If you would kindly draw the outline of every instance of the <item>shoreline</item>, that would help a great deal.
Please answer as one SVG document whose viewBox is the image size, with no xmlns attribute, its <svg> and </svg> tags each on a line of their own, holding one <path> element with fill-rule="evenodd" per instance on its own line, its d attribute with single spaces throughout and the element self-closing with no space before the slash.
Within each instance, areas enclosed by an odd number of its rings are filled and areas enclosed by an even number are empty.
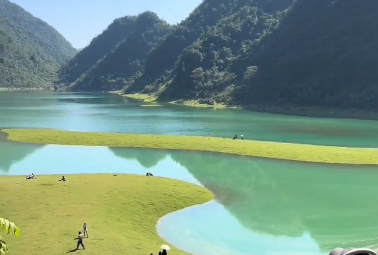
<svg viewBox="0 0 378 255">
<path fill-rule="evenodd" d="M 54 89 L 53 87 L 45 88 L 41 87 L 33 88 L 24 88 L 20 87 L 10 88 L 0 87 L 0 92 L 28 92 L 39 91 L 37 92 L 46 91 L 54 91 Z"/>
<path fill-rule="evenodd" d="M 229 138 L 191 136 L 178 136 L 156 135 L 109 133 L 76 132 L 47 129 L 2 129 L 1 131 L 7 134 L 7 139 L 14 142 L 48 145 L 48 144 L 63 145 L 98 146 L 102 146 L 120 148 L 134 148 L 189 151 L 208 152 L 220 153 L 243 156 L 295 161 L 317 163 L 343 164 L 362 165 L 378 165 L 377 150 L 369 148 L 354 148 L 329 146 L 268 142 L 249 140 L 233 140 Z"/>
<path fill-rule="evenodd" d="M 171 178 L 157 177 L 147 177 L 143 175 L 123 174 L 116 175 L 110 174 L 70 174 L 66 182 L 57 182 L 58 175 L 38 175 L 35 180 L 28 180 L 20 179 L 21 176 L 0 176 L 0 186 L 4 186 L 5 197 L 3 202 L 8 204 L 7 209 L 3 212 L 4 216 L 11 215 L 10 211 L 24 211 L 33 203 L 44 203 L 40 209 L 34 209 L 28 214 L 19 214 L 13 215 L 8 218 L 21 228 L 23 242 L 39 244 L 43 244 L 45 237 L 31 234 L 37 224 L 42 219 L 53 224 L 57 213 L 64 216 L 69 216 L 82 218 L 80 207 L 87 212 L 85 216 L 87 222 L 91 222 L 93 229 L 97 234 L 97 238 L 109 237 L 107 226 L 115 224 L 114 230 L 110 236 L 118 241 L 122 249 L 134 252 L 142 248 L 146 254 L 159 249 L 160 245 L 164 242 L 170 245 L 174 253 L 181 255 L 189 255 L 184 251 L 179 249 L 159 235 L 156 224 L 167 215 L 195 206 L 200 206 L 214 199 L 214 193 L 202 186 Z M 12 246 L 11 251 L 16 254 L 27 249 L 28 245 L 17 245 L 18 239 L 6 238 Z M 56 231 L 60 233 L 72 232 L 72 224 L 78 224 L 75 220 L 69 224 L 61 224 L 56 226 Z M 126 235 L 122 239 L 118 240 L 118 236 L 124 231 L 125 225 L 136 236 L 130 237 Z M 64 246 L 55 248 L 59 250 L 70 248 L 71 238 L 63 238 Z M 93 248 L 101 248 L 102 244 L 97 242 L 90 243 L 92 239 L 88 239 L 86 243 Z M 51 195 L 49 199 L 42 195 L 48 185 Z M 135 200 L 136 204 L 131 201 L 122 204 L 125 196 L 130 196 L 129 200 Z M 116 207 L 115 216 L 108 218 L 109 212 Z M 47 244 L 42 246 L 42 252 L 52 248 Z M 53 202 L 56 197 L 65 197 L 59 203 Z M 81 193 L 80 199 L 85 199 L 77 203 L 77 192 Z M 126 212 L 127 216 L 120 224 L 119 220 Z M 21 202 L 15 203 L 9 202 L 14 200 L 21 197 Z M 36 216 L 48 212 L 46 216 L 41 218 Z M 29 196 L 34 197 L 38 202 L 28 199 Z M 102 222 L 109 220 L 108 224 L 97 225 Z M 138 201 L 144 201 L 142 207 L 138 205 Z M 135 249 L 135 239 L 139 245 Z"/>
<path fill-rule="evenodd" d="M 164 103 L 182 106 L 200 108 L 231 109 L 236 109 L 249 111 L 255 113 L 262 113 L 282 115 L 315 118 L 328 118 L 343 119 L 368 120 L 378 120 L 378 112 L 366 111 L 354 109 L 323 109 L 315 107 L 283 106 L 282 107 L 274 106 L 249 105 L 245 106 L 230 106 L 222 104 L 209 104 L 203 103 L 198 100 L 184 100 L 181 99 L 167 102 L 161 101 Z M 108 92 L 115 94 L 131 99 L 146 102 L 146 103 L 159 102 L 156 96 L 141 93 L 127 94 L 123 94 L 119 91 L 115 92 Z"/>
</svg>

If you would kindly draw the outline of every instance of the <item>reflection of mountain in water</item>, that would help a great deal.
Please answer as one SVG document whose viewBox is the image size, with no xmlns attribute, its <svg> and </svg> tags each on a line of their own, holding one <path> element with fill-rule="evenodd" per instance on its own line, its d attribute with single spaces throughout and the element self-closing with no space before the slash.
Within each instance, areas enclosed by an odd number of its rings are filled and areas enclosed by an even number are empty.
<svg viewBox="0 0 378 255">
<path fill-rule="evenodd" d="M 308 231 L 324 251 L 340 246 L 345 247 L 349 246 L 360 247 L 376 244 L 378 240 L 372 233 L 378 233 L 378 186 L 376 182 L 378 175 L 377 169 L 371 169 L 354 167 L 312 164 L 306 164 L 298 162 L 276 161 L 238 157 L 227 157 L 223 155 L 202 154 L 186 152 L 184 153 L 172 153 L 172 158 L 183 166 L 206 187 L 213 191 L 218 201 L 224 205 L 243 225 L 251 230 L 273 235 L 279 235 L 297 237 Z"/>
<path fill-rule="evenodd" d="M 146 168 L 150 168 L 156 165 L 162 160 L 166 158 L 168 154 L 166 151 L 160 150 L 148 150 L 142 149 L 144 150 L 132 149 L 129 150 L 113 148 L 109 148 L 115 156 L 125 159 L 133 160 L 134 159 L 138 161 L 142 166 Z"/>
<path fill-rule="evenodd" d="M 43 147 L 43 145 L 25 144 L 18 143 L 14 143 L 9 141 L 4 141 L 3 137 L 1 137 L 5 135 L 4 134 L 0 134 L 1 139 L 0 140 L 0 173 L 8 173 L 12 165 L 20 161 L 37 150 Z"/>
<path fill-rule="evenodd" d="M 125 97 L 121 97 L 113 94 L 107 93 L 77 93 L 73 94 L 64 94 L 60 95 L 57 98 L 59 102 L 68 103 L 88 104 L 92 104 L 96 105 L 101 104 L 118 104 L 124 102 Z"/>
</svg>

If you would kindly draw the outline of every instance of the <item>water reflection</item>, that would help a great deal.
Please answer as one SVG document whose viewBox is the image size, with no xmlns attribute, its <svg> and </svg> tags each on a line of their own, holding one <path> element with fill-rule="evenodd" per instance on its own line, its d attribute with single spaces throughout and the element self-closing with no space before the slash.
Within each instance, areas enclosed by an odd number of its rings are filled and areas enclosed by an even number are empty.
<svg viewBox="0 0 378 255">
<path fill-rule="evenodd" d="M 171 151 L 160 151 L 136 149 L 109 149 L 104 147 L 40 146 L 23 144 L 22 147 L 12 147 L 18 144 L 0 144 L 0 166 L 8 170 L 0 174 L 13 175 L 26 175 L 32 172 L 38 175 L 49 174 L 106 173 L 123 173 L 144 175 L 148 171 L 157 176 L 173 178 L 205 186 L 215 194 L 216 200 L 203 206 L 196 207 L 164 217 L 159 225 L 159 232 L 163 237 L 183 250 L 194 252 L 199 255 L 205 254 L 194 249 L 202 244 L 218 254 L 229 254 L 231 249 L 236 254 L 276 254 L 301 252 L 301 254 L 326 252 L 335 247 L 375 246 L 378 241 L 372 233 L 378 232 L 378 208 L 377 187 L 378 172 L 375 167 L 369 167 L 326 165 L 236 157 L 215 154 Z M 212 253 L 204 248 L 207 254 Z"/>
<path fill-rule="evenodd" d="M 172 158 L 183 166 L 206 187 L 212 190 L 220 203 L 224 204 L 228 211 L 238 219 L 242 225 L 251 230 L 274 236 L 300 237 L 308 231 L 320 246 L 321 251 L 325 252 L 337 246 L 350 247 L 376 246 L 378 239 L 370 234 L 378 231 L 378 201 L 376 180 L 378 176 L 377 167 L 370 167 L 312 164 L 306 164 L 298 162 L 279 161 L 238 157 L 226 157 L 212 154 L 208 155 L 186 152 L 172 153 Z M 230 191 L 236 195 L 230 195 Z"/>
<path fill-rule="evenodd" d="M 114 155 L 118 157 L 123 159 L 134 160 L 138 161 L 141 165 L 147 169 L 152 167 L 156 165 L 161 161 L 165 159 L 169 153 L 168 151 L 160 150 L 143 150 L 144 153 L 141 152 L 141 150 L 123 150 L 110 148 L 110 149 Z"/>
<path fill-rule="evenodd" d="M 214 201 L 212 201 L 204 205 L 196 206 L 168 215 L 160 220 L 157 226 L 158 234 L 181 249 L 193 254 L 202 255 L 224 255 L 229 254 L 240 255 L 249 254 L 253 255 L 268 254 L 286 254 L 317 255 L 321 253 L 318 246 L 308 233 L 303 233 L 303 235 L 296 238 L 292 238 L 283 236 L 274 236 L 266 234 L 261 234 L 247 229 L 235 218 L 230 216 L 229 212 L 220 204 Z"/>
<path fill-rule="evenodd" d="M 21 161 L 29 155 L 33 154 L 35 152 L 43 147 L 43 146 L 27 144 L 23 144 L 10 142 L 6 140 L 6 134 L 2 133 L 0 133 L 0 174 L 3 173 L 7 174 L 10 170 L 13 164 L 14 164 Z"/>
</svg>

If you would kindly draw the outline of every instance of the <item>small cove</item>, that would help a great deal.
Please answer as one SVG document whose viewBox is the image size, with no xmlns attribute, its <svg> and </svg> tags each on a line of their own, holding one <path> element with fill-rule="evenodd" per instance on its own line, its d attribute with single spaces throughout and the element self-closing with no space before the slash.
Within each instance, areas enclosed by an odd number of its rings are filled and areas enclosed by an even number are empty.
<svg viewBox="0 0 378 255">
<path fill-rule="evenodd" d="M 215 194 L 216 200 L 203 205 L 190 208 L 163 217 L 157 226 L 158 232 L 162 237 L 179 248 L 197 255 L 208 254 L 230 254 L 230 250 L 235 254 L 322 254 L 337 246 L 368 246 L 375 247 L 378 241 L 368 233 L 378 232 L 378 221 L 375 216 L 378 212 L 378 198 L 374 197 L 378 190 L 374 182 L 378 177 L 377 167 L 369 167 L 311 164 L 273 160 L 257 159 L 206 153 L 133 149 L 118 149 L 102 147 L 68 146 L 47 145 L 43 146 L 2 141 L 0 145 L 0 175 L 26 175 L 32 172 L 36 175 L 51 174 L 65 174 L 122 173 L 143 175 L 147 172 L 151 172 L 156 176 L 178 179 L 207 187 Z M 343 185 L 349 186 L 347 191 L 343 190 Z M 355 204 L 357 208 L 350 208 L 349 204 Z"/>
</svg>

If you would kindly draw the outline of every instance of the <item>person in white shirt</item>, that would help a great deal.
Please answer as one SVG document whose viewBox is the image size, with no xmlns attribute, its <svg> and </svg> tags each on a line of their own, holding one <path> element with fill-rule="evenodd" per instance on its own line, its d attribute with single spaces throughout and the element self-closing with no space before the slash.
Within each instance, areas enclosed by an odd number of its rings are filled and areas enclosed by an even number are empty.
<svg viewBox="0 0 378 255">
<path fill-rule="evenodd" d="M 85 249 L 83 242 L 84 236 L 81 232 L 79 232 L 78 237 L 75 239 L 79 240 L 77 242 L 77 246 L 76 250 L 80 249 L 79 248 L 79 246 L 82 246 L 83 249 Z"/>
<path fill-rule="evenodd" d="M 88 223 L 84 222 L 83 227 L 83 234 L 85 238 L 85 234 L 87 238 L 89 237 L 88 234 L 88 229 L 87 224 Z"/>
</svg>

